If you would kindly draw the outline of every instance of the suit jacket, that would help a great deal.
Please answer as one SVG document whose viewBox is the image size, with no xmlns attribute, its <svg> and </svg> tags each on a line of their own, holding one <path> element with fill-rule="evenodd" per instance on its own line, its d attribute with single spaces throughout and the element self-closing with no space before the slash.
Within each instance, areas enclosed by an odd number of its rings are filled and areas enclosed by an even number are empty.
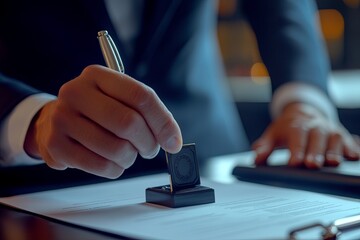
<svg viewBox="0 0 360 240">
<path fill-rule="evenodd" d="M 123 59 L 127 74 L 151 86 L 165 103 L 178 121 L 183 133 L 184 142 L 196 142 L 199 160 L 210 156 L 248 149 L 248 144 L 237 112 L 229 97 L 229 92 L 225 85 L 224 74 L 215 36 L 216 24 L 216 6 L 213 1 L 201 0 L 147 0 L 142 15 L 140 34 L 135 43 L 135 52 L 133 56 L 128 56 L 121 41 L 117 38 L 103 2 L 79 0 L 65 1 L 35 1 L 10 0 L 0 2 L 0 70 L 3 76 L 0 77 L 0 120 L 7 116 L 14 106 L 28 95 L 43 91 L 56 95 L 61 85 L 79 75 L 83 68 L 90 64 L 104 64 L 96 36 L 98 31 L 105 29 L 112 35 Z M 283 83 L 296 80 L 312 84 L 326 92 L 326 81 L 328 66 L 321 40 L 318 35 L 314 20 L 316 5 L 311 1 L 281 0 L 243 0 L 242 6 L 256 33 L 261 55 L 271 75 L 273 92 Z"/>
</svg>

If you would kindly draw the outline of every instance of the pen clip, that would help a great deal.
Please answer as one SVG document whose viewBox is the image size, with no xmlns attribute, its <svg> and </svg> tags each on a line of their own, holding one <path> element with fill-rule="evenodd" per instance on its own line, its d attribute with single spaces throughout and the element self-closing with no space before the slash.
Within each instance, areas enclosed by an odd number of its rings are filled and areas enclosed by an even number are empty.
<svg viewBox="0 0 360 240">
<path fill-rule="evenodd" d="M 120 55 L 111 37 L 106 30 L 104 30 L 98 32 L 98 38 L 100 46 L 102 52 L 107 66 L 112 69 L 120 72 L 123 73 L 125 72 L 124 66 L 121 59 Z"/>
<path fill-rule="evenodd" d="M 341 232 L 350 231 L 352 230 L 360 227 L 360 215 L 356 215 L 348 217 L 347 217 L 335 220 L 331 225 L 335 227 Z"/>
<path fill-rule="evenodd" d="M 326 240 L 336 240 L 340 234 L 353 230 L 360 227 L 360 215 L 353 215 L 355 216 L 346 217 L 335 220 L 331 225 L 325 226 L 322 224 L 318 223 L 312 224 L 292 230 L 289 234 L 289 240 L 296 240 L 298 239 L 296 235 L 302 232 L 306 231 L 310 229 L 318 228 L 322 229 L 322 234 L 321 239 Z"/>
</svg>

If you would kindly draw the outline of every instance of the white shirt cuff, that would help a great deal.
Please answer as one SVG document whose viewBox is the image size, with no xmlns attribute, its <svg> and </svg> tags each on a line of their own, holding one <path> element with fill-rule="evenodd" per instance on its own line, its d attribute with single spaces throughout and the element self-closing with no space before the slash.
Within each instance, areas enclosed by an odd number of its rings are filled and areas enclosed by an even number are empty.
<svg viewBox="0 0 360 240">
<path fill-rule="evenodd" d="M 325 94 L 316 88 L 307 84 L 296 82 L 298 83 L 292 82 L 294 83 L 289 83 L 282 86 L 278 89 L 274 93 L 270 108 L 271 115 L 273 119 L 277 118 L 281 113 L 285 106 L 293 102 L 301 102 L 309 104 L 317 108 L 328 118 L 339 122 L 337 110 L 335 106 Z"/>
<path fill-rule="evenodd" d="M 25 152 L 24 147 L 24 143 L 28 128 L 33 118 L 40 109 L 48 102 L 52 100 L 56 99 L 56 96 L 44 93 L 40 93 L 29 96 L 19 103 L 7 117 L 0 126 L 0 166 L 32 165 L 35 164 L 44 163 L 41 160 L 32 158 Z"/>
</svg>

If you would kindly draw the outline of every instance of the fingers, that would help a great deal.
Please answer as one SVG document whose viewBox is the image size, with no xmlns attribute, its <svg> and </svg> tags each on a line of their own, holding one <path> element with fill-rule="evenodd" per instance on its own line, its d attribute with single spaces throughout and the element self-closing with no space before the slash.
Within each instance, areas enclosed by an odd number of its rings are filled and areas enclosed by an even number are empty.
<svg viewBox="0 0 360 240">
<path fill-rule="evenodd" d="M 255 164 L 258 165 L 265 165 L 267 164 L 267 160 L 271 153 L 272 153 L 274 146 L 272 132 L 270 128 L 269 130 L 264 133 L 258 140 L 256 140 L 252 146 L 253 150 L 254 150 L 256 155 L 255 158 Z"/>
<path fill-rule="evenodd" d="M 137 112 L 125 105 L 93 89 L 89 89 L 86 93 L 91 95 L 92 97 L 86 101 L 77 101 L 72 104 L 75 109 L 79 111 L 83 119 L 88 119 L 88 122 L 83 121 L 83 125 L 77 125 L 83 127 L 68 131 L 75 133 L 83 129 L 82 133 L 78 133 L 78 138 L 84 136 L 97 133 L 99 140 L 105 138 L 112 138 L 113 142 L 117 142 L 121 139 L 128 140 L 138 151 L 143 158 L 150 158 L 155 157 L 159 150 L 159 146 L 153 134 L 142 116 Z M 107 146 L 111 146 L 114 144 L 109 141 L 96 146 L 103 149 Z M 102 131 L 98 130 L 101 126 L 104 130 Z M 91 120 L 94 123 L 90 123 Z M 109 132 L 104 131 L 106 129 Z"/>
<path fill-rule="evenodd" d="M 100 156 L 115 163 L 124 169 L 128 168 L 133 164 L 135 159 L 137 155 L 137 150 L 127 141 L 117 137 L 113 134 L 105 129 L 100 127 L 93 122 L 80 116 L 74 118 L 71 125 L 67 127 L 66 132 L 68 133 L 68 137 L 79 144 L 80 144 L 90 151 L 90 150 L 96 154 Z M 80 128 L 77 126 L 83 126 Z"/>
<path fill-rule="evenodd" d="M 71 113 L 72 109 L 64 109 L 58 106 L 53 109 L 51 116 L 47 116 L 44 121 L 42 116 L 39 120 L 39 124 L 43 126 L 41 137 L 40 152 L 45 162 L 52 168 L 62 170 L 68 167 L 75 168 L 100 176 L 110 178 L 115 178 L 121 175 L 123 171 L 133 164 L 137 155 L 137 150 L 127 141 L 118 138 L 108 131 L 91 121 L 79 115 Z"/>
<path fill-rule="evenodd" d="M 56 169 L 77 168 L 96 175 L 111 178 L 115 178 L 121 175 L 125 169 L 129 168 L 134 162 L 138 153 L 145 158 L 152 158 L 158 154 L 161 145 L 166 151 L 174 153 L 180 150 L 182 146 L 182 138 L 179 126 L 171 114 L 152 89 L 128 76 L 100 66 L 90 66 L 85 69 L 80 76 L 62 86 L 59 92 L 57 100 L 45 106 L 39 115 L 36 126 L 36 142 L 41 156 L 49 166 Z"/>
<path fill-rule="evenodd" d="M 86 172 L 99 176 L 114 179 L 120 176 L 124 172 L 124 168 L 116 164 L 115 162 L 109 161 L 93 152 L 73 140 L 64 137 L 63 139 L 56 144 L 56 147 L 50 147 L 51 151 L 49 153 L 52 159 L 56 159 L 56 163 L 62 163 L 68 167 L 80 169 Z M 47 163 L 51 166 L 51 164 Z"/>
<path fill-rule="evenodd" d="M 336 132 L 331 132 L 327 129 L 318 126 L 308 129 L 304 127 L 297 126 L 291 129 L 289 140 L 289 148 L 291 156 L 289 160 L 289 166 L 304 166 L 311 169 L 316 169 L 320 168 L 325 165 L 328 166 L 335 166 L 339 165 L 341 161 L 342 143 L 342 138 L 340 134 Z"/>
<path fill-rule="evenodd" d="M 359 160 L 360 154 L 360 140 L 359 136 L 355 135 L 352 135 L 348 134 L 345 138 L 344 143 L 345 141 L 344 148 L 344 157 L 348 160 L 354 161 Z"/>
<path fill-rule="evenodd" d="M 307 138 L 307 133 L 304 128 L 301 127 L 297 125 L 292 125 L 292 126 L 289 131 L 289 144 L 290 158 L 288 164 L 295 167 L 302 166 L 303 164 L 304 159 L 305 155 Z"/>
<path fill-rule="evenodd" d="M 290 134 L 289 149 L 291 153 L 291 157 L 289 161 L 289 165 L 294 166 L 300 166 L 303 161 L 304 166 L 311 169 L 317 169 L 326 166 L 330 166 L 334 167 L 339 165 L 342 160 L 342 155 L 346 156 L 345 152 L 348 151 L 348 156 L 352 156 L 354 160 L 358 160 L 359 154 L 351 151 L 351 144 L 344 144 L 347 142 L 352 142 L 352 139 L 346 139 L 346 134 L 332 129 L 328 129 L 317 126 L 307 131 L 296 131 Z M 297 159 L 293 160 L 297 153 L 298 153 Z M 299 164 L 293 164 L 296 160 Z"/>
<path fill-rule="evenodd" d="M 325 161 L 325 156 L 324 158 L 327 142 L 327 134 L 323 129 L 319 128 L 313 128 L 309 133 L 308 137 L 307 148 L 305 155 L 304 163 L 307 168 L 315 169 L 320 168 L 324 165 Z"/>
<path fill-rule="evenodd" d="M 133 113 L 127 116 L 129 122 L 134 119 L 138 122 L 140 121 L 137 116 L 142 116 L 157 142 L 168 152 L 175 153 L 181 149 L 182 143 L 182 138 L 180 129 L 177 123 L 174 119 L 172 115 L 161 101 L 153 90 L 144 84 L 133 79 L 128 76 L 119 74 L 118 73 L 107 68 L 97 67 L 91 67 L 86 70 L 84 74 L 87 78 L 91 77 L 96 79 L 96 84 L 98 88 L 107 95 L 112 98 L 136 111 L 139 115 Z M 129 127 L 133 130 L 137 125 L 135 124 Z M 96 77 L 101 73 L 100 72 L 107 76 Z"/>
<path fill-rule="evenodd" d="M 331 134 L 328 138 L 327 148 L 325 154 L 325 158 L 326 160 L 325 165 L 332 166 L 337 166 L 341 163 L 342 159 L 343 145 L 343 139 L 340 133 L 334 132 L 336 133 Z"/>
<path fill-rule="evenodd" d="M 272 122 L 262 137 L 254 143 L 253 147 L 257 154 L 255 162 L 259 164 L 265 163 L 271 152 L 274 148 L 289 147 L 290 155 L 288 165 L 293 166 L 303 166 L 312 169 L 317 169 L 326 166 L 338 166 L 344 157 L 350 160 L 358 160 L 360 155 L 360 138 L 356 136 L 351 136 L 345 128 L 338 121 L 325 118 L 317 109 L 300 103 L 296 103 L 288 106 L 279 117 Z"/>
</svg>

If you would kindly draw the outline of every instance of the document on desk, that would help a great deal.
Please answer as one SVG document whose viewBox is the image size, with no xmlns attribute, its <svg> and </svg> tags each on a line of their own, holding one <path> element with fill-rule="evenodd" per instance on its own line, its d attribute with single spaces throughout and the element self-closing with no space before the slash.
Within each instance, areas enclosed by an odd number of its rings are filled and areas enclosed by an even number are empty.
<svg viewBox="0 0 360 240">
<path fill-rule="evenodd" d="M 173 209 L 145 203 L 145 188 L 166 184 L 169 180 L 167 174 L 158 174 L 149 176 L 56 190 L 0 198 L 1 203 L 41 215 L 66 222 L 128 237 L 140 239 L 259 239 L 287 239 L 288 230 L 316 222 L 327 224 L 336 219 L 360 213 L 360 201 L 302 191 L 243 182 L 223 184 L 202 179 L 202 185 L 215 188 L 216 203 Z"/>
</svg>

